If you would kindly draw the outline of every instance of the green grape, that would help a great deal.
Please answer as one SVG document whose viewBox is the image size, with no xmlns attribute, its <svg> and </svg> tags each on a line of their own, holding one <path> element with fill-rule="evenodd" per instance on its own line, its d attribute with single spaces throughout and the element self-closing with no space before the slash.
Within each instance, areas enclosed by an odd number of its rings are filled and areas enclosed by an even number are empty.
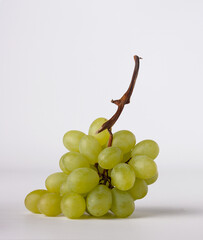
<svg viewBox="0 0 203 240">
<path fill-rule="evenodd" d="M 114 167 L 111 172 L 111 180 L 113 185 L 118 189 L 124 191 L 128 190 L 133 187 L 135 180 L 135 175 L 134 171 L 132 167 L 125 163 L 120 163 Z"/>
<path fill-rule="evenodd" d="M 125 154 L 123 156 L 122 162 L 124 162 L 124 163 L 128 161 L 130 158 L 131 160 L 131 151 L 130 151 Z"/>
<path fill-rule="evenodd" d="M 98 119 L 94 120 L 90 126 L 88 134 L 93 136 L 97 139 L 100 144 L 100 145 L 104 145 L 108 140 L 110 135 L 108 131 L 109 130 L 105 130 L 100 133 L 96 133 L 100 128 L 107 120 L 108 119 L 102 118 L 96 118 Z"/>
<path fill-rule="evenodd" d="M 136 140 L 134 134 L 131 132 L 126 130 L 122 130 L 120 131 L 119 131 L 113 134 L 113 139 L 112 146 L 117 147 L 118 147 L 123 151 L 123 155 L 124 154 L 130 151 L 134 146 L 136 142 Z"/>
<path fill-rule="evenodd" d="M 132 156 L 141 155 L 145 155 L 153 159 L 154 159 L 158 156 L 159 152 L 159 147 L 157 143 L 155 141 L 151 140 L 144 140 L 142 141 L 135 145 L 135 146 L 132 150 Z"/>
<path fill-rule="evenodd" d="M 148 187 L 145 181 L 146 180 L 139 179 L 137 178 L 132 188 L 129 190 L 127 191 L 130 193 L 134 200 L 141 199 L 145 197 L 148 191 Z"/>
<path fill-rule="evenodd" d="M 86 201 L 87 207 L 88 212 L 92 215 L 98 217 L 105 215 L 110 209 L 112 204 L 112 196 L 111 191 L 107 186 L 103 185 L 97 185 L 92 191 L 88 193 Z"/>
<path fill-rule="evenodd" d="M 72 192 L 69 181 L 68 180 L 64 182 L 63 182 L 60 188 L 60 195 L 63 196 L 64 194 Z"/>
<path fill-rule="evenodd" d="M 66 154 L 65 154 L 60 158 L 59 165 L 60 168 L 64 173 L 69 174 L 70 174 L 70 171 L 66 169 L 63 163 L 63 158 L 64 158 Z"/>
<path fill-rule="evenodd" d="M 62 196 L 66 194 L 67 193 L 74 192 L 72 190 L 69 182 L 67 178 L 67 181 L 62 184 L 60 188 L 60 195 Z M 87 195 L 87 193 L 80 194 L 84 197 L 88 196 Z"/>
<path fill-rule="evenodd" d="M 138 155 L 138 156 L 131 157 L 133 158 L 129 161 L 129 165 L 132 166 L 135 172 L 136 177 L 140 178 L 141 179 L 148 179 L 156 175 L 157 171 L 157 167 L 155 162 L 150 157 L 143 155 Z"/>
<path fill-rule="evenodd" d="M 48 191 L 51 192 L 60 193 L 60 188 L 63 182 L 65 182 L 67 179 L 68 175 L 62 172 L 58 172 L 54 173 L 48 176 L 45 182 L 45 185 Z"/>
<path fill-rule="evenodd" d="M 131 195 L 127 192 L 121 191 L 115 188 L 113 188 L 111 192 L 112 192 L 112 204 L 111 211 L 118 217 L 124 218 L 129 216 L 134 212 L 135 204 L 134 206 L 134 201 Z"/>
<path fill-rule="evenodd" d="M 40 213 L 39 209 L 38 208 L 38 203 L 41 197 L 42 196 L 46 193 L 48 192 L 45 190 L 38 189 L 40 190 L 35 190 L 29 193 L 26 197 L 24 203 L 26 208 L 30 211 L 34 213 Z"/>
<path fill-rule="evenodd" d="M 101 151 L 98 157 L 98 162 L 101 167 L 105 169 L 111 169 L 116 165 L 121 162 L 123 158 L 123 154 L 121 150 L 117 147 L 108 147 Z"/>
<path fill-rule="evenodd" d="M 86 167 L 90 167 L 90 165 L 86 157 L 80 153 L 76 152 L 69 152 L 63 155 L 62 163 L 65 170 L 70 173 L 72 171 L 78 168 Z"/>
<path fill-rule="evenodd" d="M 147 185 L 150 185 L 154 183 L 154 181 L 155 183 L 158 178 L 158 173 L 157 171 L 156 175 L 148 179 L 145 179 L 145 183 L 146 181 Z"/>
<path fill-rule="evenodd" d="M 71 173 L 68 178 L 68 182 L 70 183 L 70 187 L 73 192 L 80 193 L 80 194 L 89 192 L 90 191 L 99 183 L 99 177 L 95 170 L 94 170 L 90 168 L 78 168 L 71 172 Z"/>
<path fill-rule="evenodd" d="M 60 214 L 61 212 L 60 204 L 61 202 L 61 197 L 56 193 L 45 193 L 40 199 L 38 203 L 38 207 L 40 212 L 47 216 L 56 216 Z"/>
<path fill-rule="evenodd" d="M 84 136 L 83 136 L 79 144 L 79 148 L 80 152 L 81 153 L 87 158 L 90 164 L 95 164 L 98 160 L 98 156 L 101 151 L 101 145 L 99 143 L 93 136 L 86 135 Z"/>
<path fill-rule="evenodd" d="M 67 217 L 72 219 L 76 219 L 81 217 L 84 213 L 86 208 L 86 206 L 84 198 L 80 195 L 76 193 L 71 192 L 64 195 L 61 202 L 61 209 L 63 214 Z"/>
<path fill-rule="evenodd" d="M 63 143 L 66 148 L 70 151 L 79 152 L 79 143 L 82 137 L 86 135 L 83 132 L 75 130 L 70 130 L 72 131 L 68 131 L 64 136 L 63 139 Z"/>
</svg>

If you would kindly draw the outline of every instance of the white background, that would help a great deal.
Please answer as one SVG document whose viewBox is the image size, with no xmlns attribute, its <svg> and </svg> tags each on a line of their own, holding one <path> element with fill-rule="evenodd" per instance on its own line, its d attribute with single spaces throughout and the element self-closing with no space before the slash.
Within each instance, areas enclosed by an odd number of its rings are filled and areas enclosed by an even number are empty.
<svg viewBox="0 0 203 240">
<path fill-rule="evenodd" d="M 118 1 L 109 0 L 97 1 L 83 0 L 69 1 L 0 1 L 0 161 L 1 195 L 0 204 L 0 239 L 111 239 L 115 237 L 122 240 L 127 233 L 130 239 L 169 239 L 173 238 L 186 239 L 203 239 L 203 222 L 202 207 L 203 197 L 202 188 L 203 152 L 202 148 L 203 122 L 202 104 L 203 74 L 202 60 L 203 52 L 203 5 L 201 0 L 141 1 L 132 0 Z M 35 188 L 43 188 L 46 177 L 52 172 L 59 171 L 58 162 L 60 158 L 66 151 L 62 143 L 63 134 L 68 130 L 77 129 L 87 133 L 90 123 L 99 116 L 110 118 L 117 109 L 109 100 L 120 98 L 129 85 L 134 67 L 133 55 L 136 54 L 142 57 L 139 74 L 130 104 L 126 106 L 113 131 L 127 129 L 134 132 L 138 141 L 148 138 L 156 140 L 160 146 L 160 155 L 157 160 L 161 179 L 150 190 L 147 198 L 137 203 L 135 212 L 131 218 L 123 220 L 97 220 L 93 219 L 72 221 L 64 218 L 49 218 L 31 215 L 23 206 L 24 196 Z"/>
</svg>

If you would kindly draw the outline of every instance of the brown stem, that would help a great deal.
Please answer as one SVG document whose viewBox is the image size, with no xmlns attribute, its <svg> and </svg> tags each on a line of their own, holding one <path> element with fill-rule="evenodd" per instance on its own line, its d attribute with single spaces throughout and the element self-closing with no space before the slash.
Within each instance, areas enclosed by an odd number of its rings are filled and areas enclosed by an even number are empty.
<svg viewBox="0 0 203 240">
<path fill-rule="evenodd" d="M 101 177 L 101 174 L 98 167 L 98 163 L 95 163 L 95 166 L 97 170 L 99 177 Z"/>
<path fill-rule="evenodd" d="M 130 100 L 134 87 L 137 77 L 139 69 L 139 59 L 141 58 L 135 55 L 134 58 L 135 62 L 135 66 L 131 82 L 128 89 L 127 90 L 121 98 L 117 100 L 112 100 L 110 101 L 118 106 L 118 108 L 115 114 L 106 122 L 105 122 L 97 132 L 98 134 L 106 129 L 109 131 L 110 135 L 108 146 L 111 146 L 113 138 L 111 131 L 112 126 L 113 126 L 119 117 L 125 105 L 130 103 Z"/>
<path fill-rule="evenodd" d="M 108 129 L 109 134 L 110 134 L 108 143 L 108 147 L 112 146 L 113 136 L 111 129 Z"/>
</svg>

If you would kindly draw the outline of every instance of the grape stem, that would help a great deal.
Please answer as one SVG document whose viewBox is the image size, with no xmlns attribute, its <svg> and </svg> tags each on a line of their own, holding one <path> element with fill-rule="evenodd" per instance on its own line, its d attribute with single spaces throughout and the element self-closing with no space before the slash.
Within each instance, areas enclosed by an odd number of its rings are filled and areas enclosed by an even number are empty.
<svg viewBox="0 0 203 240">
<path fill-rule="evenodd" d="M 129 87 L 122 97 L 120 99 L 116 100 L 111 99 L 113 100 L 110 101 L 118 106 L 118 108 L 115 114 L 106 122 L 105 122 L 97 132 L 98 134 L 106 129 L 107 129 L 110 134 L 109 140 L 108 142 L 108 146 L 109 148 L 112 144 L 113 139 L 113 135 L 111 131 L 112 126 L 113 126 L 118 119 L 123 110 L 123 109 L 125 105 L 130 103 L 130 100 L 134 87 L 138 74 L 139 68 L 139 60 L 143 58 L 141 58 L 135 55 L 134 58 L 135 62 L 135 66 L 131 82 L 130 83 Z"/>
</svg>

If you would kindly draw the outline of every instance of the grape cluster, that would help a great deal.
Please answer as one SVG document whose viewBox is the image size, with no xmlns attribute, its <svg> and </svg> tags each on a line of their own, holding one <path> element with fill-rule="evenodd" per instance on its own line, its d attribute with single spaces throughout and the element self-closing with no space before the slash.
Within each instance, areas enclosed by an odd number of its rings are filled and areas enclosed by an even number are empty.
<svg viewBox="0 0 203 240">
<path fill-rule="evenodd" d="M 124 218 L 130 216 L 134 211 L 135 206 L 134 201 L 145 197 L 148 191 L 148 186 L 156 181 L 158 177 L 157 166 L 154 160 L 158 155 L 159 149 L 157 143 L 152 140 L 145 140 L 136 144 L 135 136 L 132 132 L 125 130 L 119 131 L 113 134 L 112 146 L 108 146 L 108 142 L 110 135 L 107 129 L 97 135 L 97 131 L 107 119 L 98 117 L 91 125 L 87 136 L 82 132 L 74 130 L 68 132 L 64 135 L 63 140 L 64 146 L 70 151 L 62 156 L 59 162 L 59 165 L 62 172 L 56 172 L 47 177 L 45 184 L 47 190 L 36 190 L 28 194 L 25 199 L 25 205 L 27 209 L 34 213 L 41 213 L 47 216 L 56 216 L 62 213 L 67 217 L 72 219 L 79 218 L 86 212 L 91 215 L 96 217 L 100 217 L 104 215 L 109 211 L 113 212 L 115 216 Z"/>
</svg>

